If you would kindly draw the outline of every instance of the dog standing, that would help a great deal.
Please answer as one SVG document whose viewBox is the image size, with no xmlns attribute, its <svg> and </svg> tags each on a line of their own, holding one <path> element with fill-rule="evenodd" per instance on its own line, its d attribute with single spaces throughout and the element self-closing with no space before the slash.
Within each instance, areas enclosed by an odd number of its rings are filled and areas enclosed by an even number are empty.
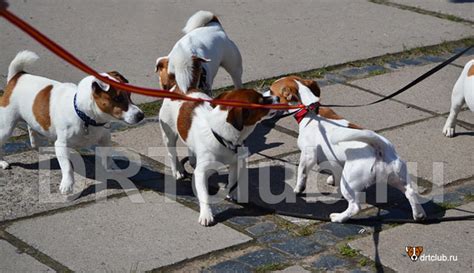
<svg viewBox="0 0 474 273">
<path fill-rule="evenodd" d="M 474 112 L 474 60 L 470 60 L 465 66 L 461 74 L 455 84 L 452 93 L 450 114 L 449 115 L 443 129 L 443 134 L 448 137 L 453 137 L 455 133 L 455 129 L 457 116 L 461 109 L 464 104 L 466 103 L 470 110 Z"/>
<path fill-rule="evenodd" d="M 177 159 L 175 147 L 178 136 L 187 146 L 190 153 L 190 158 L 195 158 L 191 164 L 195 166 L 194 179 L 200 206 L 199 224 L 206 226 L 213 224 L 214 220 L 212 211 L 209 202 L 209 195 L 207 191 L 207 173 L 214 168 L 216 163 L 229 165 L 228 189 L 232 188 L 239 176 L 237 160 L 237 151 L 259 122 L 270 117 L 277 112 L 267 109 L 250 109 L 235 107 L 216 106 L 206 102 L 188 102 L 165 99 L 159 115 L 159 120 L 164 142 L 167 147 L 171 163 L 172 174 L 177 180 L 184 177 L 183 167 Z M 241 89 L 222 93 L 217 99 L 240 101 L 250 103 L 273 104 L 278 102 L 278 97 L 265 97 L 257 91 L 249 89 Z M 191 91 L 188 96 L 210 99 L 205 93 Z"/>
<path fill-rule="evenodd" d="M 175 45 L 168 56 L 158 58 L 156 62 L 156 66 L 155 70 L 159 77 L 161 88 L 169 90 L 177 83 L 179 89 L 185 93 L 194 85 L 211 96 L 212 85 L 220 65 L 229 73 L 233 81 L 234 86 L 237 90 L 242 87 L 242 58 L 237 46 L 233 41 L 229 39 L 218 19 L 215 15 L 208 11 L 199 11 L 190 17 L 183 29 L 184 35 Z"/>
<path fill-rule="evenodd" d="M 109 130 L 103 126 L 112 120 L 122 120 L 130 124 L 136 124 L 144 118 L 144 113 L 131 101 L 129 93 L 116 89 L 92 76 L 85 77 L 77 85 L 70 83 L 63 83 L 24 72 L 24 69 L 33 64 L 39 57 L 31 51 L 22 51 L 14 58 L 9 67 L 5 92 L 0 99 L 0 145 L 4 144 L 10 136 L 18 121 L 22 120 L 28 124 L 31 146 L 36 149 L 38 135 L 46 137 L 54 142 L 55 151 L 62 173 L 62 180 L 60 186 L 60 192 L 64 194 L 72 191 L 74 180 L 72 167 L 68 148 L 78 148 L 98 144 L 102 146 L 110 146 L 111 139 Z M 128 82 L 122 75 L 117 72 L 102 73 L 102 75 L 119 82 Z M 9 165 L 0 154 L 0 168 L 7 169 Z"/>
<path fill-rule="evenodd" d="M 295 193 L 301 193 L 305 189 L 308 172 L 317 164 L 325 162 L 331 165 L 332 177 L 340 177 L 340 184 L 342 195 L 348 202 L 348 207 L 343 213 L 332 213 L 330 217 L 332 222 L 343 222 L 349 219 L 360 211 L 360 204 L 356 193 L 364 191 L 368 187 L 376 183 L 387 182 L 403 192 L 411 205 L 414 219 L 419 220 L 425 218 L 425 213 L 417 199 L 417 195 L 411 184 L 406 165 L 398 156 L 392 144 L 385 138 L 369 130 L 363 130 L 359 127 L 338 116 L 329 108 L 320 107 L 318 113 L 319 91 L 315 82 L 301 79 L 297 77 L 287 77 L 276 81 L 270 88 L 273 95 L 279 96 L 282 103 L 302 103 L 310 108 L 294 115 L 299 124 L 299 132 L 298 143 L 301 153 L 297 176 L 297 183 L 295 187 Z"/>
</svg>

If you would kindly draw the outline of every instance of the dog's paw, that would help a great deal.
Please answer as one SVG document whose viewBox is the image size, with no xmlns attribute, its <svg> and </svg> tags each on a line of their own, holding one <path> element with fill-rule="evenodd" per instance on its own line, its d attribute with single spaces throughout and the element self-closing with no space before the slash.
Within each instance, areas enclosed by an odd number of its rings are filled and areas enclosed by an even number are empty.
<svg viewBox="0 0 474 273">
<path fill-rule="evenodd" d="M 176 180 L 177 181 L 178 181 L 182 180 L 186 178 L 186 174 L 185 173 L 180 171 L 176 171 L 176 174 L 175 172 L 174 176 Z"/>
<path fill-rule="evenodd" d="M 293 191 L 296 194 L 301 194 L 305 191 L 306 185 L 302 183 L 300 184 L 298 183 L 295 187 Z"/>
<path fill-rule="evenodd" d="M 326 181 L 327 185 L 335 186 L 335 180 L 333 175 L 330 175 L 327 179 Z"/>
<path fill-rule="evenodd" d="M 8 162 L 4 161 L 0 161 L 0 168 L 5 170 L 6 169 L 10 168 L 10 164 Z"/>
<path fill-rule="evenodd" d="M 341 223 L 346 221 L 347 219 L 348 221 L 347 217 L 344 216 L 343 213 L 331 213 L 330 216 L 331 222 Z"/>
<path fill-rule="evenodd" d="M 67 194 L 72 193 L 73 189 L 73 180 L 63 179 L 60 184 L 59 189 L 61 194 Z"/>
<path fill-rule="evenodd" d="M 210 226 L 214 224 L 214 218 L 211 210 L 209 209 L 203 209 L 205 210 L 201 210 L 199 218 L 199 223 L 203 226 Z"/>
<path fill-rule="evenodd" d="M 455 128 L 450 126 L 445 125 L 445 127 L 443 129 L 443 133 L 446 137 L 450 137 L 450 138 L 454 136 L 455 132 Z"/>
<path fill-rule="evenodd" d="M 425 212 L 417 212 L 419 213 L 414 213 L 413 215 L 413 219 L 417 222 L 424 221 L 422 220 L 426 219 L 426 215 Z"/>
</svg>

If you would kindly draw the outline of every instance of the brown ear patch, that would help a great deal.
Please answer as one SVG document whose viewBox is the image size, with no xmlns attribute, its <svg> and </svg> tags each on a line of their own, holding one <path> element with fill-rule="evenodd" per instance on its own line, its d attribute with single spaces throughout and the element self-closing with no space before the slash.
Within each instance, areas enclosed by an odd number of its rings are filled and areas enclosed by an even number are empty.
<svg viewBox="0 0 474 273">
<path fill-rule="evenodd" d="M 50 103 L 51 91 L 53 87 L 54 86 L 50 85 L 44 88 L 37 94 L 33 103 L 33 113 L 35 117 L 36 120 L 45 131 L 48 131 L 51 125 L 50 108 Z"/>
<path fill-rule="evenodd" d="M 115 79 L 122 83 L 129 83 L 129 82 L 123 75 L 116 71 L 110 71 L 112 72 L 108 72 L 106 73 Z"/>
<path fill-rule="evenodd" d="M 1 97 L 0 98 L 0 107 L 6 107 L 8 106 L 10 102 L 10 98 L 13 92 L 18 80 L 25 72 L 19 72 L 12 78 L 10 80 L 7 84 L 4 90 L 3 96 Z"/>
<path fill-rule="evenodd" d="M 335 112 L 331 109 L 326 107 L 320 107 L 319 111 L 319 115 L 322 117 L 333 120 L 340 120 L 344 119 L 344 118 L 340 116 Z M 348 128 L 357 129 L 364 129 L 360 126 L 350 122 L 348 125 Z"/>
<path fill-rule="evenodd" d="M 172 87 L 176 85 L 175 76 L 176 75 L 168 73 L 168 66 L 169 60 L 166 56 L 166 58 L 161 58 L 159 62 L 158 62 L 156 66 L 156 70 L 159 78 L 161 87 L 166 90 L 170 90 Z"/>
<path fill-rule="evenodd" d="M 203 102 L 184 102 L 180 107 L 177 119 L 177 129 L 180 136 L 184 142 L 187 140 L 192 123 L 193 117 L 194 109 L 202 103 Z"/>
<path fill-rule="evenodd" d="M 280 97 L 280 102 L 282 103 L 297 102 L 301 102 L 299 98 L 298 87 L 297 83 L 294 81 L 298 81 L 302 84 L 308 87 L 315 96 L 320 97 L 320 89 L 316 81 L 311 80 L 303 79 L 297 76 L 287 76 L 276 81 L 271 85 L 270 89 L 273 94 Z"/>
<path fill-rule="evenodd" d="M 131 101 L 129 92 L 118 90 L 112 87 L 107 91 L 102 90 L 97 84 L 93 84 L 93 97 L 98 107 L 101 111 L 110 115 L 118 119 L 122 118 L 124 112 L 128 111 L 129 105 Z"/>
<path fill-rule="evenodd" d="M 473 76 L 474 76 L 474 65 L 473 63 L 468 71 L 467 77 L 468 75 L 468 77 Z"/>
</svg>

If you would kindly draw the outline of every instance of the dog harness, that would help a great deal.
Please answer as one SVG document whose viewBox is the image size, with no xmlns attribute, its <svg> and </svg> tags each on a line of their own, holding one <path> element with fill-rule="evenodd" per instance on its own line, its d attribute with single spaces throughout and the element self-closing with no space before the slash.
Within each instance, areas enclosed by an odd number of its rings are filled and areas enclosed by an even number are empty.
<svg viewBox="0 0 474 273">
<path fill-rule="evenodd" d="M 100 127 L 105 125 L 107 123 L 98 123 L 93 119 L 91 118 L 85 113 L 80 110 L 79 109 L 77 105 L 77 92 L 74 96 L 74 102 L 73 100 L 75 112 L 78 116 L 84 123 L 84 127 L 87 133 L 89 126 Z"/>
<path fill-rule="evenodd" d="M 229 141 L 228 141 L 218 134 L 215 131 L 211 129 L 212 132 L 214 136 L 218 141 L 220 144 L 227 148 L 235 153 L 237 153 L 239 148 L 243 145 L 237 145 Z"/>
<path fill-rule="evenodd" d="M 294 114 L 294 118 L 295 118 L 298 124 L 300 123 L 307 114 L 309 111 L 313 112 L 317 114 L 319 114 L 319 109 L 321 105 L 318 101 L 307 106 L 303 109 L 299 111 L 298 111 Z"/>
</svg>

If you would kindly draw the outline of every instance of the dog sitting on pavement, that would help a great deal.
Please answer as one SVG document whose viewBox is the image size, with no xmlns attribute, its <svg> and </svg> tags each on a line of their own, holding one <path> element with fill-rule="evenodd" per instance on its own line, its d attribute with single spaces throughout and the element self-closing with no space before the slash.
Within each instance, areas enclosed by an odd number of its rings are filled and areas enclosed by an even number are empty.
<svg viewBox="0 0 474 273">
<path fill-rule="evenodd" d="M 470 60 L 465 66 L 461 74 L 455 84 L 452 93 L 450 113 L 445 124 L 443 128 L 443 134 L 448 137 L 453 137 L 455 133 L 455 129 L 457 116 L 461 109 L 464 104 L 467 104 L 470 110 L 474 112 L 474 60 Z"/>
<path fill-rule="evenodd" d="M 176 84 L 182 92 L 187 93 L 191 86 L 198 86 L 199 89 L 210 95 L 214 79 L 220 66 L 221 66 L 231 75 L 235 89 L 242 88 L 242 58 L 238 48 L 234 42 L 229 39 L 217 17 L 212 13 L 208 11 L 199 11 L 190 17 L 183 29 L 184 35 L 174 46 L 168 56 L 160 57 L 156 60 L 156 64 L 155 71 L 159 76 L 161 88 L 169 90 Z M 198 82 L 193 84 L 193 80 Z"/>
<path fill-rule="evenodd" d="M 24 69 L 33 64 L 39 57 L 31 51 L 23 51 L 18 53 L 9 66 L 5 92 L 0 99 L 0 146 L 6 142 L 19 121 L 23 121 L 27 123 L 32 148 L 36 148 L 38 137 L 42 136 L 54 141 L 55 152 L 62 172 L 62 178 L 59 191 L 64 194 L 72 192 L 74 181 L 73 171 L 70 159 L 69 148 L 78 148 L 98 144 L 102 146 L 110 146 L 111 142 L 110 129 L 103 127 L 107 123 L 114 120 L 122 120 L 130 124 L 139 123 L 144 117 L 144 113 L 131 101 L 129 93 L 116 89 L 92 76 L 85 77 L 77 85 L 70 83 L 63 83 L 43 77 L 26 73 Z M 128 82 L 120 73 L 113 71 L 102 75 L 118 82 Z M 0 168 L 7 169 L 9 165 L 0 154 Z"/>
<path fill-rule="evenodd" d="M 414 220 L 420 220 L 425 217 L 425 213 L 418 200 L 418 196 L 412 185 L 405 162 L 400 159 L 393 145 L 385 138 L 372 131 L 363 129 L 338 116 L 335 112 L 328 108 L 318 106 L 320 93 L 316 82 L 295 77 L 285 77 L 274 82 L 270 89 L 271 95 L 279 96 L 282 103 L 294 103 L 306 105 L 307 108 L 294 114 L 299 126 L 298 145 L 301 151 L 301 155 L 297 175 L 297 183 L 294 189 L 295 193 L 302 193 L 305 189 L 308 172 L 317 164 L 330 163 L 332 175 L 328 181 L 334 181 L 334 177 L 340 178 L 340 186 L 342 194 L 348 203 L 348 207 L 343 213 L 333 213 L 329 216 L 332 222 L 345 222 L 360 211 L 360 206 L 357 194 L 373 184 L 387 182 L 404 193 L 411 206 Z"/>
</svg>

